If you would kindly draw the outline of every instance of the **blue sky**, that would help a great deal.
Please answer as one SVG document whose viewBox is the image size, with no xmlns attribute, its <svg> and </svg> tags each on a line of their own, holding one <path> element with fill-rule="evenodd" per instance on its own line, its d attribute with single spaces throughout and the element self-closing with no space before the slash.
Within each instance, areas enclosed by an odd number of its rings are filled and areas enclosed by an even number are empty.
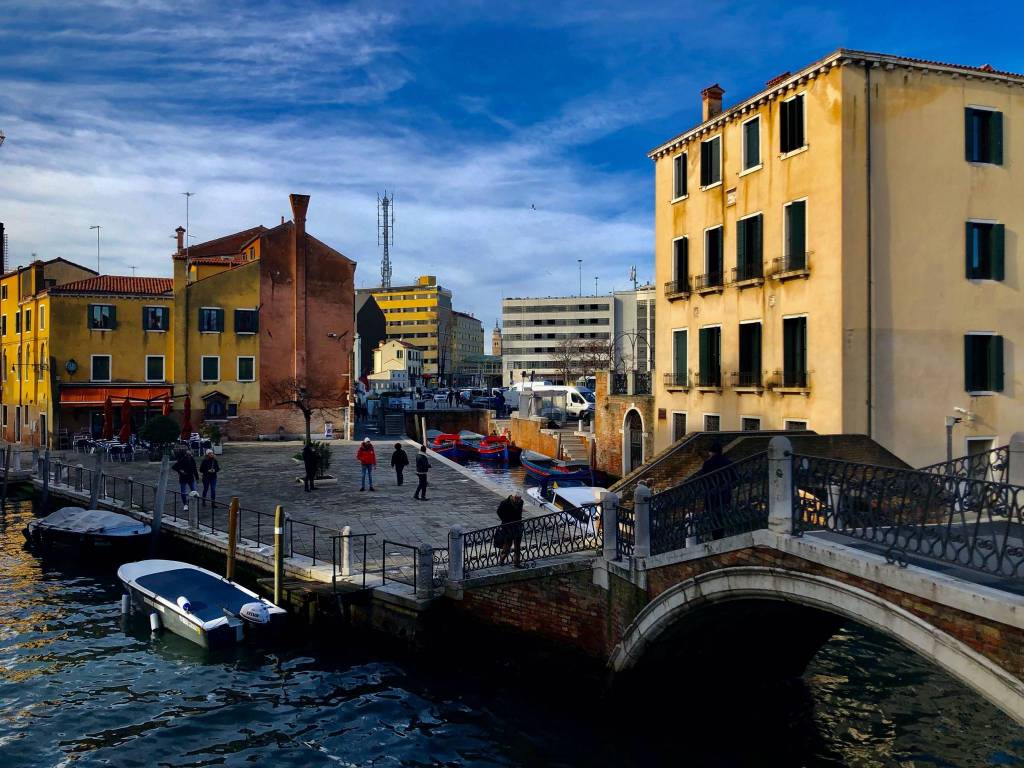
<svg viewBox="0 0 1024 768">
<path fill-rule="evenodd" d="M 375 207 L 377 191 L 394 190 L 396 202 L 395 282 L 432 272 L 455 293 L 455 305 L 493 326 L 502 296 L 567 294 L 578 290 L 577 258 L 583 258 L 584 290 L 626 288 L 632 263 L 644 279 L 653 275 L 652 169 L 646 151 L 699 121 L 699 89 L 716 81 L 724 87 L 727 106 L 755 92 L 773 75 L 798 68 L 841 46 L 1024 71 L 1021 4 L 908 3 L 591 2 L 235 2 L 195 0 L 0 1 L 0 128 L 9 136 L 0 151 L 0 220 L 7 224 L 13 263 L 59 256 L 95 264 L 95 224 L 102 225 L 102 269 L 111 274 L 169 274 L 173 231 L 185 218 L 183 191 L 193 191 L 191 228 L 198 241 L 288 216 L 288 192 L 311 193 L 309 230 L 359 263 L 356 282 L 363 287 L 380 279 Z"/>
</svg>

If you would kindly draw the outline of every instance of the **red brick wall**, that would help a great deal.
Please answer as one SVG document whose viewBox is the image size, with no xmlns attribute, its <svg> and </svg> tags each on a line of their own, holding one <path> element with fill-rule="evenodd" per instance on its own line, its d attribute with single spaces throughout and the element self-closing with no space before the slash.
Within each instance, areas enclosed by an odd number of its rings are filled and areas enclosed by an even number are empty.
<svg viewBox="0 0 1024 768">
<path fill-rule="evenodd" d="M 273 409 L 242 410 L 239 417 L 222 422 L 222 432 L 230 440 L 256 440 L 261 435 L 277 435 L 281 426 L 287 439 L 305 438 L 305 422 L 302 414 L 298 409 L 290 407 L 282 407 Z M 340 409 L 323 412 L 314 412 L 311 421 L 311 435 L 314 440 L 323 437 L 324 421 L 333 421 L 336 438 L 343 438 L 344 412 Z"/>
<path fill-rule="evenodd" d="M 596 464 L 598 468 L 616 477 L 623 475 L 622 451 L 624 438 L 622 429 L 627 412 L 634 408 L 639 412 L 643 420 L 644 440 L 644 458 L 647 463 L 654 457 L 655 410 L 653 397 L 634 395 L 608 395 L 609 376 L 603 373 L 596 376 L 595 397 L 596 403 L 594 428 L 597 438 Z"/>
</svg>

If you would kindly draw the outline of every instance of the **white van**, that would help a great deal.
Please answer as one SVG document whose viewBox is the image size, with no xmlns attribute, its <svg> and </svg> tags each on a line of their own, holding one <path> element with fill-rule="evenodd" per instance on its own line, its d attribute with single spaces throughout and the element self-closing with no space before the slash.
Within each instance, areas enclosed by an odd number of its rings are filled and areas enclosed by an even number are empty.
<svg viewBox="0 0 1024 768">
<path fill-rule="evenodd" d="M 536 385 L 533 389 L 533 393 L 542 396 L 550 396 L 556 394 L 563 394 L 565 399 L 565 412 L 568 417 L 574 419 L 586 419 L 592 417 L 595 409 L 595 397 L 593 392 L 586 387 L 571 385 L 566 386 L 560 385 Z"/>
</svg>

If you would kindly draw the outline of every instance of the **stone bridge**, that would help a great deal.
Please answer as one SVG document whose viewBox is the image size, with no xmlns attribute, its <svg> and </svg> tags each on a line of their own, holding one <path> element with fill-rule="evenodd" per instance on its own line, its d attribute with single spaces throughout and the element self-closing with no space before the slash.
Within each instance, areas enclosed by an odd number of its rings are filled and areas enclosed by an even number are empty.
<svg viewBox="0 0 1024 768">
<path fill-rule="evenodd" d="M 887 635 L 972 688 L 1016 720 L 1024 724 L 1024 486 L 941 473 L 877 467 L 793 455 L 789 439 L 775 437 L 767 452 L 652 497 L 646 487 L 637 488 L 632 508 L 619 507 L 613 497 L 603 504 L 603 532 L 583 531 L 580 553 L 545 559 L 529 528 L 523 531 L 523 550 L 532 567 L 520 569 L 473 569 L 481 539 L 455 530 L 445 605 L 455 618 L 519 631 L 532 638 L 571 648 L 607 665 L 621 684 L 709 679 L 800 676 L 814 654 L 844 622 L 854 622 Z M 1010 445 L 1010 482 L 1024 465 L 1024 438 Z"/>
</svg>

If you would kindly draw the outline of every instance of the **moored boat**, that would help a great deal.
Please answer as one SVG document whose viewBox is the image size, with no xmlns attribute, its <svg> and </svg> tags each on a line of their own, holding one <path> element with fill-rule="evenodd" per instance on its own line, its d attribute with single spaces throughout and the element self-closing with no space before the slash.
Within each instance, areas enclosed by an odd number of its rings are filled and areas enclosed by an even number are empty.
<svg viewBox="0 0 1024 768">
<path fill-rule="evenodd" d="M 484 436 L 468 430 L 463 430 L 458 433 L 457 451 L 460 458 L 480 459 L 480 443 L 484 440 Z"/>
<path fill-rule="evenodd" d="M 538 486 L 527 489 L 527 496 L 548 512 L 559 514 L 567 524 L 574 526 L 585 526 L 589 535 L 596 536 L 600 533 L 601 502 L 608 492 L 605 488 L 586 485 L 579 482 L 556 477 L 548 477 Z"/>
<path fill-rule="evenodd" d="M 580 481 L 594 485 L 598 485 L 606 481 L 606 474 L 600 470 L 591 469 L 586 461 L 580 460 L 560 461 L 536 452 L 524 450 L 521 454 L 520 461 L 528 473 L 535 478 L 541 480 L 550 477 Z"/>
<path fill-rule="evenodd" d="M 228 647 L 254 637 L 265 636 L 279 629 L 287 618 L 284 610 L 238 584 L 209 571 L 184 562 L 154 559 L 123 564 L 118 570 L 118 576 L 129 593 L 131 606 L 158 617 L 149 621 L 206 648 Z"/>
<path fill-rule="evenodd" d="M 481 446 L 499 444 L 503 444 L 507 447 L 505 459 L 510 462 L 515 462 L 519 461 L 523 450 L 518 446 L 505 434 L 500 435 L 492 434 L 484 439 L 481 443 Z"/>
<path fill-rule="evenodd" d="M 23 532 L 28 543 L 38 546 L 65 546 L 80 550 L 107 549 L 122 551 L 130 550 L 148 543 L 151 533 L 150 525 L 123 514 L 105 510 L 89 510 L 79 507 L 63 507 L 47 516 L 29 521 Z"/>
<path fill-rule="evenodd" d="M 455 459 L 458 455 L 458 442 L 459 438 L 458 434 L 443 433 L 437 430 L 427 430 L 428 446 L 430 450 L 437 454 L 446 458 Z"/>
</svg>

